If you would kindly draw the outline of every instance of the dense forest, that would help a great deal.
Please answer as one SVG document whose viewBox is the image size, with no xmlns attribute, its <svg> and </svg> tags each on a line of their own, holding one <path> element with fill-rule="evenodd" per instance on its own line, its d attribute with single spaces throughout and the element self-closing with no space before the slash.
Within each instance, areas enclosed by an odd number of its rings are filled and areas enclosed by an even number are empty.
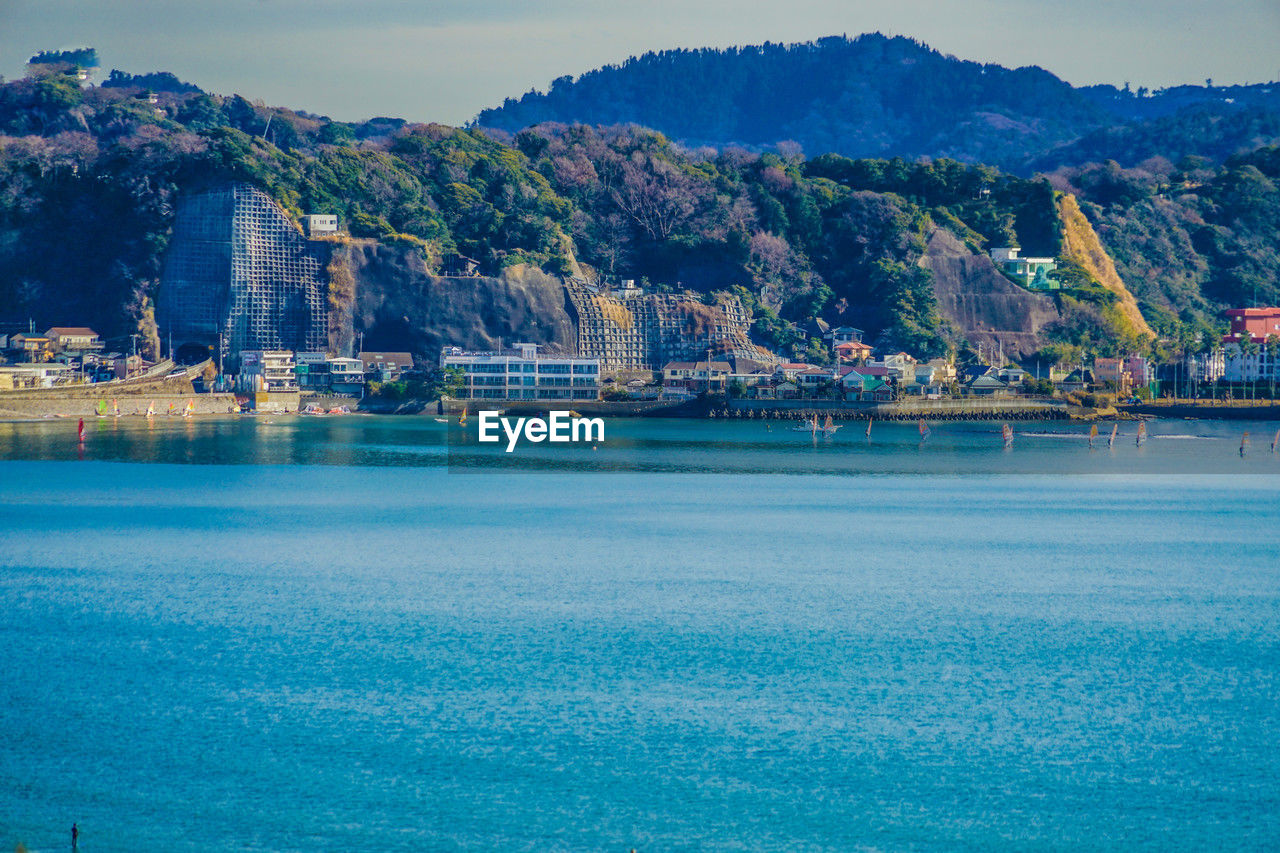
<svg viewBox="0 0 1280 853">
<path fill-rule="evenodd" d="M 1075 193 L 1153 327 L 1176 340 L 1210 329 L 1223 305 L 1280 301 L 1275 275 L 1280 207 L 1280 154 L 1271 146 L 1216 163 L 1204 157 L 1151 158 L 1130 169 L 1111 162 L 1061 168 L 1031 178 L 951 159 L 872 158 L 681 147 L 659 132 L 634 126 L 538 125 L 513 134 L 380 118 L 356 124 L 205 92 L 165 74 L 131 75 L 113 71 L 103 86 L 82 86 L 73 74 L 44 71 L 0 86 L 0 320 L 96 324 L 108 336 L 154 331 L 153 308 L 177 194 L 232 179 L 261 186 L 292 213 L 338 213 L 352 235 L 415 247 L 436 270 L 453 253 L 475 258 L 487 272 L 526 263 L 560 275 L 642 279 L 652 287 L 735 292 L 754 310 L 757 340 L 784 353 L 807 345 L 801 329 L 816 320 L 859 326 L 881 342 L 929 356 L 965 344 L 939 315 L 930 274 L 917 262 L 933 229 L 947 228 L 974 252 L 1013 243 L 1029 254 L 1059 255 L 1063 236 L 1057 202 L 1060 192 Z M 1069 289 L 1056 295 L 1064 320 L 1051 332 L 1061 347 L 1105 351 L 1144 345 L 1115 321 L 1114 297 L 1083 269 L 1062 272 Z"/>
<path fill-rule="evenodd" d="M 1077 89 L 1037 66 L 1012 69 L 956 59 L 908 38 L 866 34 L 856 38 L 832 37 L 800 44 L 772 44 L 728 49 L 670 50 L 631 58 L 624 63 L 553 81 L 546 92 L 532 91 L 479 114 L 476 124 L 513 132 L 541 123 L 637 124 L 655 129 L 682 144 L 789 150 L 796 145 L 811 155 L 831 152 L 853 157 L 943 157 L 992 164 L 1020 174 L 1110 159 L 1131 166 L 1157 153 L 1175 160 L 1192 154 L 1220 160 L 1241 150 L 1280 142 L 1280 86 L 1181 86 L 1158 91 L 1100 86 Z"/>
</svg>

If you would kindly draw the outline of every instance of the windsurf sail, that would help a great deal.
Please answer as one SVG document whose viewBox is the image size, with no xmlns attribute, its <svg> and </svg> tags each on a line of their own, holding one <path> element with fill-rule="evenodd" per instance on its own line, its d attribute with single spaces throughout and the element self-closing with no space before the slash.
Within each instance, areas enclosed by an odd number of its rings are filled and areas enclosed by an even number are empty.
<svg viewBox="0 0 1280 853">
<path fill-rule="evenodd" d="M 869 418 L 868 423 L 866 429 L 866 437 L 870 439 L 872 428 L 873 418 Z M 1280 435 L 1280 433 L 1277 434 Z"/>
<path fill-rule="evenodd" d="M 1089 436 L 1089 445 L 1091 449 L 1094 447 L 1095 440 L 1097 439 L 1099 432 L 1097 425 L 1093 424 L 1090 429 Z"/>
<path fill-rule="evenodd" d="M 1108 446 L 1111 447 L 1113 446 L 1117 436 L 1118 432 L 1118 424 L 1113 424 L 1113 428 L 1110 435 L 1108 442 Z"/>
<path fill-rule="evenodd" d="M 929 427 L 923 419 L 920 419 L 918 423 L 918 428 L 921 439 L 926 439 L 931 435 L 931 431 Z"/>
<path fill-rule="evenodd" d="M 1012 446 L 1014 435 L 1009 423 L 1005 423 L 1002 427 L 1002 435 L 1005 447 L 1009 448 Z"/>
<path fill-rule="evenodd" d="M 1147 440 L 1147 430 L 1145 421 L 1139 423 L 1136 439 L 1136 445 L 1140 446 Z"/>
</svg>

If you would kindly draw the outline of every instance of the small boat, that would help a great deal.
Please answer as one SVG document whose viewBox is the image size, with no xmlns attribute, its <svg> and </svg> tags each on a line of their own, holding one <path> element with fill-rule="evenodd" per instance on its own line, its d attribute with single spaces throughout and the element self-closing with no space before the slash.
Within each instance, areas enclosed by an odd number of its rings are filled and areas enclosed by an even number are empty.
<svg viewBox="0 0 1280 853">
<path fill-rule="evenodd" d="M 345 415 L 351 413 L 349 407 L 345 406 L 331 407 L 326 414 L 333 415 Z"/>
<path fill-rule="evenodd" d="M 1139 423 L 1136 438 L 1136 446 L 1140 446 L 1144 444 L 1147 438 L 1147 430 L 1145 420 Z"/>
<path fill-rule="evenodd" d="M 300 414 L 309 415 L 322 415 L 326 413 L 324 408 L 312 403 L 308 403 L 300 412 Z"/>
<path fill-rule="evenodd" d="M 448 423 L 448 418 L 437 417 L 432 420 L 438 423 Z"/>
<path fill-rule="evenodd" d="M 1011 448 L 1013 443 L 1014 434 L 1009 424 L 1005 423 L 1002 427 L 1002 435 L 1005 449 Z"/>
<path fill-rule="evenodd" d="M 818 428 L 818 422 L 816 414 L 809 419 L 803 419 L 796 425 L 791 427 L 791 431 L 806 432 L 816 435 Z"/>
<path fill-rule="evenodd" d="M 1109 448 L 1113 447 L 1115 441 L 1118 433 L 1118 422 L 1117 424 L 1113 424 L 1113 428 L 1111 432 L 1110 436 L 1108 440 L 1108 446 Z"/>
</svg>

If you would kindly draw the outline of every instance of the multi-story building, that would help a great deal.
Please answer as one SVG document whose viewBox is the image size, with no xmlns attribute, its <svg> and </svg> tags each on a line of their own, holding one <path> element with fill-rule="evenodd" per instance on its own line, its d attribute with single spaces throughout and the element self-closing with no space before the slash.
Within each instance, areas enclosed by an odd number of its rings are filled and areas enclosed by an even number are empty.
<svg viewBox="0 0 1280 853">
<path fill-rule="evenodd" d="M 464 377 L 463 398 L 477 400 L 583 401 L 597 399 L 599 395 L 600 359 L 594 358 L 545 356 L 538 353 L 538 346 L 530 343 L 516 343 L 513 349 L 488 352 L 467 352 L 457 347 L 445 347 L 441 352 L 440 367 L 461 369 Z"/>
<path fill-rule="evenodd" d="M 299 388 L 294 352 L 285 350 L 270 351 L 256 350 L 247 350 L 240 353 L 241 369 L 239 375 L 239 382 L 241 390 L 247 393 L 297 393 Z"/>
<path fill-rule="evenodd" d="M 1255 343 L 1263 343 L 1268 336 L 1280 336 L 1280 308 L 1268 307 L 1266 308 L 1251 308 L 1229 309 L 1223 313 L 1230 319 L 1230 328 L 1222 343 L 1240 343 L 1246 333 Z"/>
</svg>

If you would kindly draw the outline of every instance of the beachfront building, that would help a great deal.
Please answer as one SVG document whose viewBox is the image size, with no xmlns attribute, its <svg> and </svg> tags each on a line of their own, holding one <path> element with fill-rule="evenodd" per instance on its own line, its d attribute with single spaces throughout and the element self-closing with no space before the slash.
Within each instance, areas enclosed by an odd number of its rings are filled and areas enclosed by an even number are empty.
<svg viewBox="0 0 1280 853">
<path fill-rule="evenodd" d="M 405 352 L 362 352 L 358 354 L 366 381 L 387 382 L 398 381 L 405 372 L 414 370 L 414 360 L 411 353 Z"/>
<path fill-rule="evenodd" d="M 560 357 L 540 354 L 538 345 L 530 343 L 516 343 L 513 348 L 497 351 L 469 352 L 457 347 L 444 347 L 441 353 L 440 368 L 460 370 L 465 378 L 461 398 L 477 400 L 595 401 L 599 395 L 600 363 L 598 358 Z"/>
<path fill-rule="evenodd" d="M 990 250 L 990 256 L 997 269 L 1029 290 L 1047 290 L 1060 289 L 1062 284 L 1050 276 L 1056 269 L 1056 262 L 1053 258 L 1043 257 L 1019 257 L 1019 247 L 999 247 Z"/>
<path fill-rule="evenodd" d="M 672 361 L 664 365 L 662 369 L 664 387 L 683 390 L 695 394 L 704 392 L 715 393 L 722 393 L 726 390 L 732 368 L 728 361 L 704 361 Z"/>
<path fill-rule="evenodd" d="M 238 383 L 242 391 L 248 393 L 297 393 L 299 389 L 295 356 L 291 350 L 247 350 L 241 352 L 241 371 L 238 378 Z"/>
<path fill-rule="evenodd" d="M 1230 329 L 1223 339 L 1223 378 L 1231 382 L 1241 382 L 1274 381 L 1280 378 L 1280 308 L 1241 308 L 1224 311 L 1230 322 Z"/>
</svg>

